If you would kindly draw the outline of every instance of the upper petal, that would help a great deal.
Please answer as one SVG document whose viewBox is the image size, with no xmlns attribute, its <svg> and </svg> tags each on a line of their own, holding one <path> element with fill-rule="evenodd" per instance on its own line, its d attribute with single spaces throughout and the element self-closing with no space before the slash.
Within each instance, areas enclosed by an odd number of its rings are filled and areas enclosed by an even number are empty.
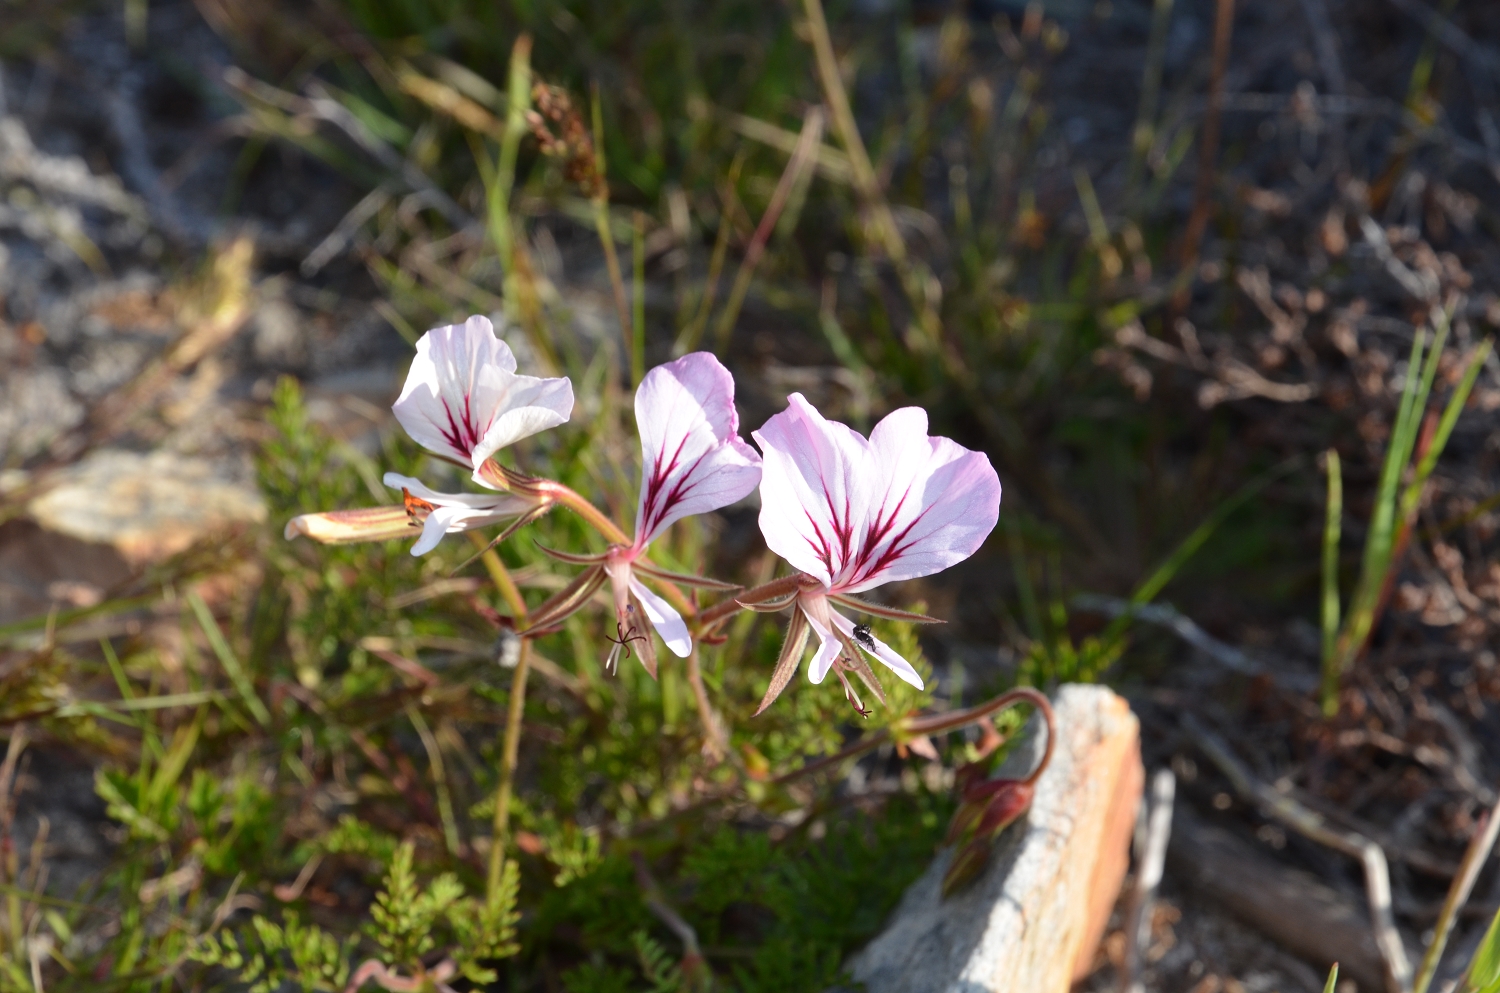
<svg viewBox="0 0 1500 993">
<path fill-rule="evenodd" d="M 636 545 L 643 546 L 680 518 L 715 510 L 739 501 L 754 489 L 761 477 L 760 456 L 739 437 L 732 374 L 712 355 L 699 351 L 653 369 L 643 378 L 634 401 L 643 454 L 643 474 L 636 525 Z"/>
<path fill-rule="evenodd" d="M 855 593 L 889 582 L 931 575 L 974 555 L 997 523 L 1002 490 L 998 476 L 985 453 L 969 450 L 947 438 L 927 436 L 928 419 L 924 409 L 910 407 L 895 410 L 875 426 L 870 439 L 878 479 L 882 480 L 878 498 L 867 510 L 859 552 L 834 583 L 841 591 Z"/>
<path fill-rule="evenodd" d="M 571 383 L 566 379 L 546 379 L 517 375 L 514 355 L 485 316 L 472 316 L 463 324 L 430 329 L 417 343 L 417 353 L 393 412 L 411 437 L 433 453 L 476 468 L 500 448 L 533 433 L 567 421 L 572 405 Z"/>
<path fill-rule="evenodd" d="M 868 441 L 843 424 L 827 421 L 799 392 L 789 395 L 787 409 L 773 416 L 752 436 L 763 452 L 763 472 L 760 485 L 761 507 L 759 522 L 768 547 L 798 569 L 830 585 L 856 552 L 855 539 L 876 481 Z"/>
<path fill-rule="evenodd" d="M 791 395 L 788 409 L 772 417 L 754 436 L 765 454 L 760 523 L 769 547 L 799 569 L 820 579 L 832 590 L 853 593 L 889 582 L 936 573 L 974 554 L 997 520 L 1002 487 L 985 454 L 968 450 L 948 439 L 928 437 L 926 412 L 914 407 L 894 411 L 879 423 L 868 440 L 842 424 L 827 421 L 798 394 Z"/>
</svg>

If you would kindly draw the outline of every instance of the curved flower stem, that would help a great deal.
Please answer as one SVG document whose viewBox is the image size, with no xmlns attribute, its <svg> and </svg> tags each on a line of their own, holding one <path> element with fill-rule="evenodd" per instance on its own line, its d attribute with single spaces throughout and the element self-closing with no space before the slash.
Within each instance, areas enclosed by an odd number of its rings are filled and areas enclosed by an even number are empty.
<svg viewBox="0 0 1500 993">
<path fill-rule="evenodd" d="M 716 763 L 725 759 L 727 742 L 723 727 L 708 698 L 707 691 L 702 678 L 700 659 L 700 645 L 695 642 L 687 660 L 687 674 L 704 732 L 704 750 Z"/>
<path fill-rule="evenodd" d="M 534 486 L 537 491 L 552 501 L 568 508 L 581 517 L 607 540 L 616 545 L 631 546 L 631 539 L 605 513 L 577 492 L 563 484 L 550 480 L 537 480 Z M 680 613 L 689 618 L 696 616 L 698 612 L 696 606 L 675 584 L 658 579 L 661 590 L 666 597 Z"/>
<path fill-rule="evenodd" d="M 698 632 L 706 631 L 744 609 L 743 604 L 772 599 L 789 594 L 798 588 L 803 579 L 803 574 L 795 573 L 789 576 L 779 578 L 740 593 L 700 612 L 696 616 Z"/>
<path fill-rule="evenodd" d="M 902 734 L 910 737 L 958 730 L 1018 703 L 1029 703 L 1041 712 L 1047 729 L 1047 739 L 1043 754 L 1034 769 L 1024 781 L 1028 785 L 1034 784 L 1049 766 L 1055 748 L 1056 730 L 1055 716 L 1050 702 L 1044 694 L 1032 687 L 1017 687 L 975 707 L 910 719 L 901 726 Z M 877 748 L 892 738 L 891 728 L 885 728 L 831 756 L 816 760 L 767 781 L 768 785 L 782 785 L 835 766 Z M 630 834 L 638 834 L 731 798 L 742 789 L 743 782 L 735 782 L 718 792 L 654 821 L 638 825 Z"/>
<path fill-rule="evenodd" d="M 577 514 L 609 541 L 614 544 L 628 545 L 632 542 L 626 535 L 606 514 L 577 492 L 565 485 L 552 480 L 540 479 L 533 484 L 537 492 L 555 502 L 568 508 Z"/>
<path fill-rule="evenodd" d="M 1034 784 L 1050 763 L 1056 739 L 1055 718 L 1049 699 L 1039 691 L 1030 687 L 1017 687 L 975 707 L 910 719 L 899 728 L 903 736 L 913 737 L 944 733 L 965 727 L 1020 702 L 1028 702 L 1042 713 L 1047 731 L 1044 751 L 1034 770 L 1023 781 L 1028 785 Z M 769 781 L 777 785 L 811 774 L 874 749 L 892 738 L 891 729 L 887 728 L 836 753 Z"/>
<path fill-rule="evenodd" d="M 1019 702 L 1029 702 L 1042 714 L 1046 727 L 1046 742 L 1043 754 L 1036 767 L 1024 781 L 1027 785 L 1034 784 L 1050 763 L 1056 744 L 1056 725 L 1053 709 L 1046 695 L 1031 687 L 1017 687 L 980 705 L 962 710 L 916 718 L 906 723 L 902 731 L 911 736 L 937 734 L 964 727 Z"/>
</svg>

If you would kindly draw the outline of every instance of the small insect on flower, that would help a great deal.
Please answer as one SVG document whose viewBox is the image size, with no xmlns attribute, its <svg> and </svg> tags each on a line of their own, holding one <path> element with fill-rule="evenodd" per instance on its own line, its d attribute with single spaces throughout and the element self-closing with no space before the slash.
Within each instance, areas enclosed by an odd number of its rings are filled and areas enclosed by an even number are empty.
<svg viewBox="0 0 1500 993">
<path fill-rule="evenodd" d="M 866 624 L 857 624 L 853 626 L 852 637 L 858 644 L 872 652 L 876 651 L 876 646 L 873 638 L 871 626 Z"/>
<path fill-rule="evenodd" d="M 611 650 L 606 661 L 606 670 L 614 673 L 621 653 L 626 658 L 631 657 L 630 643 L 636 641 L 647 642 L 647 636 L 638 631 L 634 622 L 635 609 L 633 604 L 628 604 L 625 609 L 628 622 L 616 621 L 617 636 L 608 638 L 616 647 Z"/>
<path fill-rule="evenodd" d="M 403 505 L 412 526 L 421 526 L 431 512 L 437 508 L 433 503 L 420 497 L 413 495 L 408 487 L 402 487 Z"/>
</svg>

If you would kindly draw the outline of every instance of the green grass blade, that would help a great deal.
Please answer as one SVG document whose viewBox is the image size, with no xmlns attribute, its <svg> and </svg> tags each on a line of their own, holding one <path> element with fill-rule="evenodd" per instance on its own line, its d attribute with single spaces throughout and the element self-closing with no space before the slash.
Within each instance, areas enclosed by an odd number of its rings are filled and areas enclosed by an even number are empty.
<svg viewBox="0 0 1500 993">
<path fill-rule="evenodd" d="M 1464 982 L 1460 989 L 1474 993 L 1500 993 L 1500 913 L 1497 913 L 1470 963 Z"/>
<path fill-rule="evenodd" d="M 226 640 L 207 606 L 197 593 L 189 593 L 187 598 L 209 643 L 251 714 L 262 727 L 268 726 L 271 718 L 268 710 L 256 694 L 251 680 Z"/>
<path fill-rule="evenodd" d="M 1338 964 L 1334 963 L 1331 969 L 1324 987 L 1323 993 L 1333 993 L 1336 987 L 1338 976 Z"/>
<path fill-rule="evenodd" d="M 1293 469 L 1301 458 L 1294 457 L 1248 483 L 1215 509 L 1168 557 L 1136 590 L 1130 599 L 1131 606 L 1140 606 L 1151 602 L 1226 519 L 1256 496 L 1269 484 Z M 1125 631 L 1133 619 L 1131 611 L 1124 611 L 1114 620 L 1100 637 L 1100 645 L 1109 645 Z"/>
<path fill-rule="evenodd" d="M 1468 362 L 1463 376 L 1445 408 L 1441 419 L 1428 448 L 1417 466 L 1412 480 L 1404 492 L 1401 507 L 1403 521 L 1409 521 L 1416 509 L 1423 489 L 1445 447 L 1492 347 L 1492 341 L 1487 339 L 1475 349 Z"/>
<path fill-rule="evenodd" d="M 1348 668 L 1368 635 L 1392 554 L 1397 514 L 1398 491 L 1401 475 L 1408 463 L 1422 412 L 1415 407 L 1421 375 L 1425 334 L 1419 333 L 1414 340 L 1405 384 L 1383 463 L 1359 576 L 1351 598 L 1349 614 L 1336 647 L 1337 669 L 1340 674 Z"/>
</svg>

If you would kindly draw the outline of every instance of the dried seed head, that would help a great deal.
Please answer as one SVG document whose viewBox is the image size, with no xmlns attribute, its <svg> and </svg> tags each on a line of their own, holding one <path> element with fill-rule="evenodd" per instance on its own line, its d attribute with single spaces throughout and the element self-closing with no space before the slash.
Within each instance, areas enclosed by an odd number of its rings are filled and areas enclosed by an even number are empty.
<svg viewBox="0 0 1500 993">
<path fill-rule="evenodd" d="M 573 106 L 566 89 L 538 82 L 534 85 L 532 96 L 536 109 L 527 113 L 527 122 L 544 155 L 562 160 L 565 179 L 579 186 L 584 194 L 592 198 L 601 195 L 605 189 L 591 135 Z"/>
</svg>

